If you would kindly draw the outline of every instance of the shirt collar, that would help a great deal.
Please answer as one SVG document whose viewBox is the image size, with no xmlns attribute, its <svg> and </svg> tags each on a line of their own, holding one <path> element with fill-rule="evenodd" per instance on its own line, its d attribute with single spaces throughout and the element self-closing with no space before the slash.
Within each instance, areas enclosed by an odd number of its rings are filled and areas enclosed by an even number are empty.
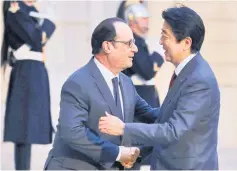
<svg viewBox="0 0 237 171">
<path fill-rule="evenodd" d="M 115 75 L 108 69 L 102 64 L 94 57 L 94 61 L 97 66 L 99 69 L 101 73 L 106 81 L 107 82 L 112 80 L 113 78 L 118 77 L 118 81 L 119 79 L 119 74 Z"/>
<path fill-rule="evenodd" d="M 192 60 L 195 55 L 196 57 L 196 53 L 194 54 L 189 55 L 187 58 L 186 58 L 177 66 L 175 70 L 175 74 L 178 76 L 181 71 L 188 63 L 188 62 Z"/>
</svg>

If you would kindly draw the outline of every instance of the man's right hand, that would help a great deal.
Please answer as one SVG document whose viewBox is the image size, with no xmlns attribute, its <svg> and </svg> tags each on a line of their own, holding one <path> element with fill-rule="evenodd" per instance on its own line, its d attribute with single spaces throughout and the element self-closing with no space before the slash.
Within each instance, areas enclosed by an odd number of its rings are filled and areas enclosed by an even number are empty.
<svg viewBox="0 0 237 171">
<path fill-rule="evenodd" d="M 135 162 L 138 157 L 140 153 L 140 149 L 136 147 L 121 147 L 121 155 L 119 160 L 122 165 L 126 168 L 131 168 Z"/>
</svg>

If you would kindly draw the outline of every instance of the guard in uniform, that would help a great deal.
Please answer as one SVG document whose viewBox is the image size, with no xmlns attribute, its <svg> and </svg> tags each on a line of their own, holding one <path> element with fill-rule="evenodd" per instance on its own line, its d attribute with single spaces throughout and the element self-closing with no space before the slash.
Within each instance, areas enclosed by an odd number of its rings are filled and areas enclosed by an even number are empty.
<svg viewBox="0 0 237 171">
<path fill-rule="evenodd" d="M 38 13 L 38 11 L 35 7 L 35 1 L 24 0 L 22 1 L 3 1 L 4 23 L 4 33 L 1 53 L 1 64 L 4 68 L 9 63 L 12 67 L 8 91 L 6 106 L 4 137 L 4 141 L 9 141 L 15 143 L 15 170 L 30 170 L 30 164 L 31 144 L 50 144 L 52 141 L 52 135 L 53 129 L 51 121 L 49 85 L 48 74 L 44 62 L 43 53 L 43 48 L 55 30 L 55 24 L 51 21 L 47 19 L 37 18 L 29 16 L 32 13 Z"/>
<path fill-rule="evenodd" d="M 151 53 L 149 52 L 148 47 L 145 40 L 146 35 L 148 31 L 148 24 L 149 14 L 146 8 L 143 4 L 137 3 L 139 4 L 134 4 L 129 6 L 125 11 L 125 19 L 131 28 L 134 34 L 135 43 L 138 48 L 138 52 L 134 56 L 133 63 L 132 67 L 123 71 L 126 75 L 130 76 L 134 84 L 139 95 L 149 104 L 153 107 L 159 107 L 160 105 L 158 93 L 155 87 L 155 81 L 154 77 L 161 66 L 164 62 L 163 57 L 159 53 L 155 51 Z"/>
<path fill-rule="evenodd" d="M 133 66 L 123 71 L 127 75 L 131 78 L 138 94 L 150 105 L 153 107 L 159 107 L 160 105 L 158 93 L 155 86 L 155 80 L 154 78 L 157 72 L 164 62 L 163 58 L 158 52 L 154 52 L 150 53 L 147 45 L 145 40 L 148 29 L 148 22 L 149 14 L 145 6 L 141 3 L 137 3 L 128 6 L 125 11 L 125 20 L 131 28 L 133 32 L 136 45 L 138 49 L 138 52 L 134 54 L 133 62 Z M 134 165 L 133 169 L 140 170 L 141 165 L 150 165 L 152 147 L 141 147 L 141 156 Z M 145 122 L 149 123 L 148 121 L 135 119 L 134 122 Z"/>
</svg>

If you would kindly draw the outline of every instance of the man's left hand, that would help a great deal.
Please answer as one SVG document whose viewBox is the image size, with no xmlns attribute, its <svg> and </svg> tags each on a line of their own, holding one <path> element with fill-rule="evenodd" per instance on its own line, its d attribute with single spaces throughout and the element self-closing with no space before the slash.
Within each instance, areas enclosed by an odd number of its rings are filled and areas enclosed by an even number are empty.
<svg viewBox="0 0 237 171">
<path fill-rule="evenodd" d="M 106 116 L 100 118 L 99 123 L 99 130 L 103 133 L 105 133 L 111 135 L 120 136 L 118 135 L 123 135 L 125 125 L 123 121 L 122 121 L 117 117 L 107 113 L 106 111 Z"/>
</svg>

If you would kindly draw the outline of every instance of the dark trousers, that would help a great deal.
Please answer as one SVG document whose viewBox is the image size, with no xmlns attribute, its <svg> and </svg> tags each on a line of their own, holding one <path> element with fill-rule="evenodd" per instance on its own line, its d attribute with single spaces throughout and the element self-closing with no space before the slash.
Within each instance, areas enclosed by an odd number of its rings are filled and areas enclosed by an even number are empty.
<svg viewBox="0 0 237 171">
<path fill-rule="evenodd" d="M 15 169 L 18 170 L 30 170 L 30 166 L 31 150 L 31 144 L 21 144 L 16 143 L 15 146 Z"/>
</svg>

